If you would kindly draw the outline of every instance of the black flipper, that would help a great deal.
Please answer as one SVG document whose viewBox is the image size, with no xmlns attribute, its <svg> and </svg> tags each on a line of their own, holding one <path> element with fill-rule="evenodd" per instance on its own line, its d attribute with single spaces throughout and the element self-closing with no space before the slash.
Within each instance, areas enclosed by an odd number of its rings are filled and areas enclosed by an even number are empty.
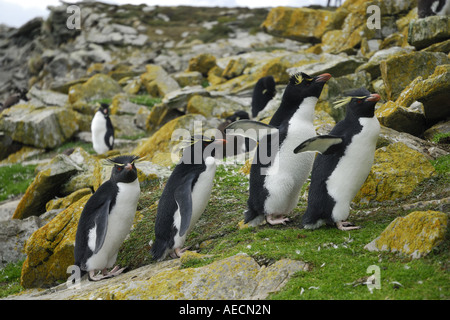
<svg viewBox="0 0 450 320">
<path fill-rule="evenodd" d="M 341 137 L 330 135 L 322 135 L 320 136 L 316 136 L 308 139 L 304 141 L 298 146 L 294 149 L 294 153 L 298 154 L 296 153 L 311 151 L 323 153 L 327 153 L 330 147 L 338 145 L 343 142 L 343 138 Z"/>
<path fill-rule="evenodd" d="M 228 135 L 239 135 L 257 141 L 261 140 L 265 136 L 279 131 L 276 127 L 258 121 L 243 119 L 245 120 L 239 120 L 232 123 L 225 128 L 225 133 Z"/>
<path fill-rule="evenodd" d="M 176 188 L 174 193 L 174 197 L 180 211 L 181 221 L 179 234 L 182 236 L 186 233 L 189 227 L 192 215 L 192 183 L 196 176 L 195 172 L 187 175 L 181 185 Z"/>
<path fill-rule="evenodd" d="M 104 202 L 100 208 L 98 209 L 98 213 L 95 220 L 96 236 L 96 241 L 94 253 L 97 253 L 102 247 L 106 236 L 108 224 L 108 221 L 110 206 L 111 201 L 109 200 Z"/>
</svg>

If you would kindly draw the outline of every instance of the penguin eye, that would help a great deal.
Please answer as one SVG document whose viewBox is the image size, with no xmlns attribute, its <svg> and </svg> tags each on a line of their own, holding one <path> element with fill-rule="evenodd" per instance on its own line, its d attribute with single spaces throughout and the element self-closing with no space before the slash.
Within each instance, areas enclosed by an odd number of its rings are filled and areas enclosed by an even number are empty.
<svg viewBox="0 0 450 320">
<path fill-rule="evenodd" d="M 356 103 L 360 104 L 364 101 L 360 99 L 356 101 L 358 102 Z"/>
<path fill-rule="evenodd" d="M 123 167 L 122 166 L 118 166 L 116 167 L 117 171 L 120 171 L 118 172 L 122 171 Z"/>
</svg>

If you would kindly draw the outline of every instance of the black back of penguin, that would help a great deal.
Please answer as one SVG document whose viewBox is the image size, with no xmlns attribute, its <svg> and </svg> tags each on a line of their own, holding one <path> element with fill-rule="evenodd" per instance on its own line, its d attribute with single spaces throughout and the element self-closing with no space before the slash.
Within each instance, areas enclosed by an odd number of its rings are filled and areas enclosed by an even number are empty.
<svg viewBox="0 0 450 320">
<path fill-rule="evenodd" d="M 252 117 L 255 118 L 260 111 L 264 109 L 269 101 L 275 96 L 276 92 L 275 86 L 276 86 L 273 76 L 268 76 L 259 79 L 256 84 L 253 92 L 251 105 L 252 107 Z"/>
<path fill-rule="evenodd" d="M 182 158 L 174 169 L 167 182 L 159 201 L 155 223 L 155 241 L 151 248 L 151 254 L 154 260 L 159 260 L 164 259 L 167 250 L 173 248 L 175 243 L 174 239 L 179 231 L 174 224 L 174 216 L 179 207 L 179 205 L 175 199 L 175 194 L 180 186 L 188 181 L 191 193 L 201 173 L 205 171 L 207 167 L 205 161 L 206 155 L 210 155 L 214 156 L 217 149 L 208 150 L 208 146 L 215 140 L 204 139 L 203 137 L 192 138 L 192 144 L 183 150 Z M 179 213 L 183 216 L 183 211 Z"/>
<path fill-rule="evenodd" d="M 130 183 L 137 179 L 137 171 L 133 164 L 132 170 L 125 170 L 123 165 L 127 163 L 132 163 L 139 157 L 133 156 L 119 156 L 109 160 L 115 164 L 111 172 L 111 176 L 109 180 L 105 181 L 89 199 L 86 204 L 81 214 L 77 229 L 74 250 L 75 265 L 79 266 L 82 271 L 86 271 L 86 262 L 94 253 L 90 248 L 88 244 L 89 238 L 89 232 L 95 225 L 99 223 L 98 217 L 101 209 L 104 204 L 110 202 L 106 212 L 111 212 L 112 208 L 114 208 L 116 204 L 116 198 L 119 190 L 117 183 Z"/>
<path fill-rule="evenodd" d="M 364 129 L 358 119 L 365 117 L 369 118 L 374 117 L 375 103 L 368 103 L 364 101 L 364 97 L 368 97 L 371 93 L 363 87 L 348 93 L 348 97 L 353 97 L 348 104 L 345 118 L 336 124 L 336 126 L 330 131 L 329 135 L 342 138 L 342 142 L 328 148 L 326 152 L 317 154 L 313 167 L 311 175 L 311 184 L 309 188 L 308 201 L 308 207 L 302 219 L 302 225 L 308 225 L 315 224 L 319 219 L 326 220 L 329 225 L 334 223 L 331 219 L 331 213 L 336 203 L 327 190 L 327 180 L 336 168 L 338 163 L 345 154 L 347 148 L 352 142 L 352 138 Z"/>
</svg>

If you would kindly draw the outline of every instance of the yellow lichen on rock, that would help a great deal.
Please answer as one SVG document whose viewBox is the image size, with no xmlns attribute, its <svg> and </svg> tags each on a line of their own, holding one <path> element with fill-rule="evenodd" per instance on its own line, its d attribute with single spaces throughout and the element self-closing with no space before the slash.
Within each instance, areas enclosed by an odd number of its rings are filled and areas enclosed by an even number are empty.
<svg viewBox="0 0 450 320">
<path fill-rule="evenodd" d="M 21 279 L 21 285 L 26 288 L 54 285 L 57 281 L 66 280 L 68 276 L 66 272 L 68 267 L 74 264 L 74 250 L 75 236 L 80 216 L 85 204 L 92 195 L 86 195 L 79 200 L 60 213 L 48 223 L 33 233 L 26 243 L 24 248 L 27 257 L 23 265 Z"/>
<path fill-rule="evenodd" d="M 435 211 L 415 211 L 404 217 L 399 217 L 390 223 L 386 229 L 382 232 L 380 236 L 364 247 L 371 251 L 386 251 L 397 252 L 415 258 L 419 258 L 429 253 L 434 247 L 438 245 L 444 240 L 447 229 L 448 218 L 448 214 Z"/>
<path fill-rule="evenodd" d="M 394 200 L 409 195 L 421 181 L 432 176 L 435 172 L 434 168 L 426 157 L 420 153 L 406 146 L 405 144 L 398 142 L 376 150 L 375 155 L 374 163 L 367 179 L 353 201 L 357 202 L 366 203 L 370 201 L 379 201 Z"/>
</svg>

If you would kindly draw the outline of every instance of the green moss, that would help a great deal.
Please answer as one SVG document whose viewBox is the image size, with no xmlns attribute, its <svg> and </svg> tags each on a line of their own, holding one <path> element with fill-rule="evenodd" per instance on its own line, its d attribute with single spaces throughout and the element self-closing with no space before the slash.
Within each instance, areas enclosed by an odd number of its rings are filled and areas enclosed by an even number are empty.
<svg viewBox="0 0 450 320">
<path fill-rule="evenodd" d="M 28 165 L 24 166 L 20 164 L 10 164 L 12 165 L 0 166 L 0 181 L 3 181 L 0 185 L 0 201 L 6 200 L 10 197 L 16 196 L 24 193 L 33 180 L 35 176 L 35 172 L 36 165 Z"/>
</svg>

